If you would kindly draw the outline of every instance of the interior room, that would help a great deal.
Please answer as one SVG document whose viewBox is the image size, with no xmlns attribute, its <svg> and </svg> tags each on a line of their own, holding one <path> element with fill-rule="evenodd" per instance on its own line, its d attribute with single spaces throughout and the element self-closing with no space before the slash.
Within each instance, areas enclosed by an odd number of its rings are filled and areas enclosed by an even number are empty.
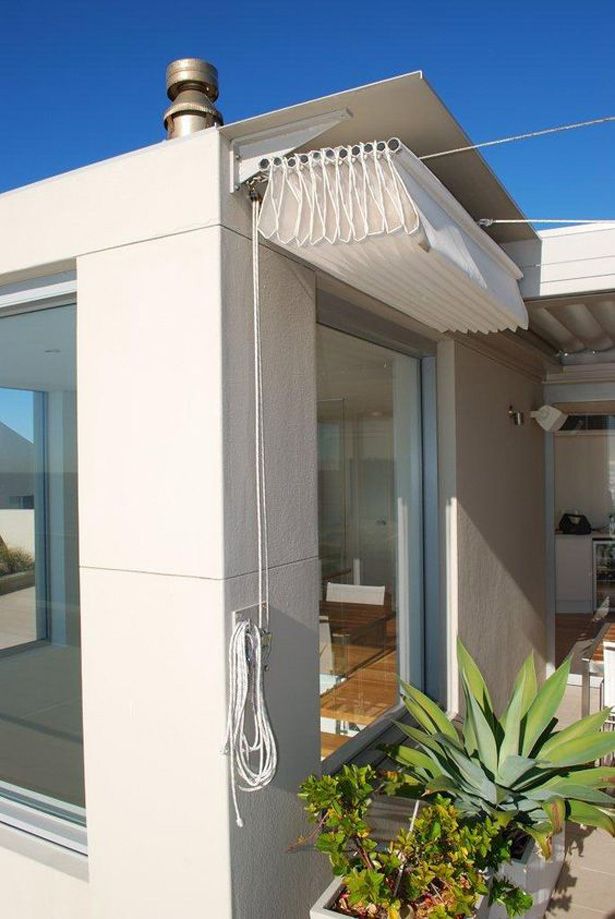
<svg viewBox="0 0 615 919">
<path fill-rule="evenodd" d="M 558 403 L 557 407 L 566 413 L 568 417 L 562 428 L 554 436 L 553 469 L 554 467 L 556 655 L 558 663 L 574 648 L 573 672 L 580 675 L 583 655 L 598 631 L 598 623 L 615 620 L 615 401 L 600 400 L 583 402 Z"/>
</svg>

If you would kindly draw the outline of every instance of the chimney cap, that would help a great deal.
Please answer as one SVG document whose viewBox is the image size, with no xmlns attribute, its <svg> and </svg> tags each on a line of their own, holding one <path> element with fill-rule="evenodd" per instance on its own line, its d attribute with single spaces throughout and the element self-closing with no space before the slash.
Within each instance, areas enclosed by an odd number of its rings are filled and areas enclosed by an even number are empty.
<svg viewBox="0 0 615 919">
<path fill-rule="evenodd" d="M 166 69 L 166 86 L 168 98 L 173 102 L 181 91 L 192 89 L 204 90 L 207 96 L 214 102 L 218 97 L 218 71 L 214 65 L 202 59 L 196 58 L 183 58 L 170 62 Z"/>
</svg>

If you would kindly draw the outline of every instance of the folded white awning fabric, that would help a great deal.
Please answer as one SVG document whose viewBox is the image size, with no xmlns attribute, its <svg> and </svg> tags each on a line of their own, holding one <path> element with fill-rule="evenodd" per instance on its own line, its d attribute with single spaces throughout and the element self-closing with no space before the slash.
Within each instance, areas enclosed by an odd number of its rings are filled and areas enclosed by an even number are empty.
<svg viewBox="0 0 615 919">
<path fill-rule="evenodd" d="M 438 331 L 487 332 L 528 327 L 528 317 L 517 283 L 523 274 L 496 243 L 488 237 L 430 170 L 397 139 L 323 149 L 276 159 L 266 165 L 267 186 L 260 213 L 259 228 L 261 235 L 346 283 L 406 313 Z"/>
</svg>

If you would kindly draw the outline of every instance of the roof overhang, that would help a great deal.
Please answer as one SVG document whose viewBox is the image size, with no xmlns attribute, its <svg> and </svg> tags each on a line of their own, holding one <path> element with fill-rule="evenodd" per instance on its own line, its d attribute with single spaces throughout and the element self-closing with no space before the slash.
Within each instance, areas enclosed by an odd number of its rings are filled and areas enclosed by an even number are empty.
<svg viewBox="0 0 615 919">
<path fill-rule="evenodd" d="M 292 129 L 293 124 L 301 126 L 311 119 L 315 120 L 347 110 L 351 117 L 333 117 L 333 123 L 318 134 L 317 145 L 313 141 L 314 136 L 293 148 L 299 150 L 347 145 L 371 139 L 397 137 L 418 157 L 471 144 L 471 140 L 434 91 L 420 71 L 407 74 L 313 100 L 229 124 L 220 129 L 221 134 L 232 143 L 240 141 L 242 137 Z M 494 216 L 500 219 L 522 219 L 525 217 L 477 149 L 429 160 L 429 168 L 474 219 Z M 499 243 L 535 239 L 536 235 L 528 223 L 514 224 L 494 224 L 489 230 L 490 237 Z"/>
<path fill-rule="evenodd" d="M 558 352 L 563 363 L 615 361 L 615 289 L 597 292 L 555 297 L 544 297 L 536 300 L 526 301 L 531 329 Z"/>
</svg>

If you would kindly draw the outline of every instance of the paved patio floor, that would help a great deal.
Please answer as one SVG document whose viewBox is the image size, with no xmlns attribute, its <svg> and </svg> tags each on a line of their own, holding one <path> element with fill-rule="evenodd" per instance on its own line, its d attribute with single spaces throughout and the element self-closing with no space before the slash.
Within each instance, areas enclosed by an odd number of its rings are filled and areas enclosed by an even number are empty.
<svg viewBox="0 0 615 919">
<path fill-rule="evenodd" d="M 575 825 L 567 825 L 567 859 L 547 914 L 550 919 L 615 919 L 615 840 L 602 831 L 581 828 Z M 561 725 L 580 717 L 581 707 L 581 689 L 576 686 L 569 686 L 560 713 Z M 598 690 L 592 692 L 592 711 L 596 710 L 599 704 Z"/>
</svg>

